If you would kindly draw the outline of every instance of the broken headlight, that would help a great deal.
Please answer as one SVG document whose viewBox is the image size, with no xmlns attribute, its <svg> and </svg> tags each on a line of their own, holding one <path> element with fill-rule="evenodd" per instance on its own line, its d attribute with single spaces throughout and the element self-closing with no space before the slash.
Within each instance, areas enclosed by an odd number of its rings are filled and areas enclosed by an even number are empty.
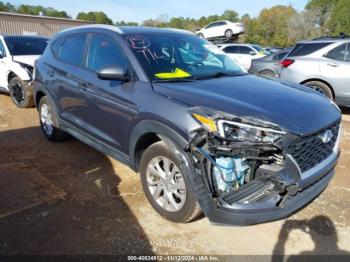
<svg viewBox="0 0 350 262">
<path fill-rule="evenodd" d="M 260 127 L 238 122 L 223 120 L 218 120 L 217 123 L 219 134 L 221 137 L 233 140 L 242 141 L 254 142 L 261 143 L 273 143 L 282 137 L 285 133 L 282 131 L 275 130 L 270 128 Z"/>
<path fill-rule="evenodd" d="M 191 111 L 192 116 L 209 132 L 218 135 L 223 138 L 239 141 L 245 142 L 262 143 L 273 143 L 282 137 L 286 133 L 279 129 L 276 125 L 271 124 L 264 121 L 253 119 L 244 119 L 227 114 L 198 107 L 194 107 Z"/>
</svg>

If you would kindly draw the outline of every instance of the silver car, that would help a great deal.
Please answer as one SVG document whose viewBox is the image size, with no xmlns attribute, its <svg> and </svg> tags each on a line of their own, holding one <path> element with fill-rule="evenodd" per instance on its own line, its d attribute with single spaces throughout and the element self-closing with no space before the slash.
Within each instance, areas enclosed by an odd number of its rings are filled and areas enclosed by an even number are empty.
<svg viewBox="0 0 350 262">
<path fill-rule="evenodd" d="M 280 62 L 282 67 L 280 77 L 281 79 L 305 85 L 318 91 L 333 100 L 339 105 L 346 106 L 350 106 L 350 38 L 342 37 L 344 38 L 322 38 L 310 41 L 305 41 L 297 43 L 293 50 Z"/>
</svg>

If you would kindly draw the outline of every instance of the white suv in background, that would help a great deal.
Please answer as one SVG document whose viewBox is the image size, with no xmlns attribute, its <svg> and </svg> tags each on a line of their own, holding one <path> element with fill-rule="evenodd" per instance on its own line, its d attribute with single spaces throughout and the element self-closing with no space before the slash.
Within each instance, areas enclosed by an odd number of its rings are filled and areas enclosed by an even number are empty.
<svg viewBox="0 0 350 262">
<path fill-rule="evenodd" d="M 325 95 L 336 102 L 338 105 L 345 106 L 350 106 L 350 38 L 342 37 L 336 38 L 322 38 L 310 41 L 304 41 L 297 43 L 293 50 L 280 62 L 282 67 L 280 77 L 281 79 L 305 85 Z"/>
<path fill-rule="evenodd" d="M 48 43 L 48 39 L 44 37 L 30 36 L 6 36 L 0 35 L 0 91 L 9 93 L 13 101 L 18 107 L 23 108 L 34 106 L 34 102 L 32 94 L 32 90 L 33 70 L 35 61 L 44 51 Z"/>
<path fill-rule="evenodd" d="M 200 29 L 197 30 L 196 34 L 201 37 L 206 39 L 210 39 L 220 37 L 232 38 L 233 36 L 238 35 L 244 33 L 244 27 L 242 23 L 235 23 L 228 21 L 219 21 L 211 23 L 204 28 Z"/>
<path fill-rule="evenodd" d="M 258 45 L 248 44 L 221 44 L 223 45 L 218 45 L 219 48 L 226 53 L 230 57 L 240 64 L 244 69 L 248 71 L 250 69 L 251 65 L 253 59 L 258 59 L 270 54 L 270 53 Z"/>
</svg>

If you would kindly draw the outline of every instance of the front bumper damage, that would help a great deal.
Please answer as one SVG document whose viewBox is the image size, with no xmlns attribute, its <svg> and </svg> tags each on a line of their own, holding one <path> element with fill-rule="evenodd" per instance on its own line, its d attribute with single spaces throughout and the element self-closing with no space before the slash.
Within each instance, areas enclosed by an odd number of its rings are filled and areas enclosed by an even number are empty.
<svg viewBox="0 0 350 262">
<path fill-rule="evenodd" d="M 215 224 L 237 225 L 242 226 L 266 222 L 284 218 L 305 206 L 320 194 L 326 187 L 334 175 L 334 170 L 340 154 L 339 147 L 339 140 L 340 136 L 338 131 L 334 147 L 331 153 L 322 161 L 306 171 L 302 171 L 299 165 L 287 149 L 296 140 L 297 136 L 289 134 L 276 144 L 271 145 L 231 143 L 223 139 L 210 137 L 207 133 L 198 134 L 192 141 L 189 150 L 195 175 L 191 177 L 194 188 L 195 194 L 203 212 L 210 221 Z M 213 169 L 207 155 L 200 150 L 201 147 L 205 148 L 212 157 L 240 155 L 250 161 L 251 169 L 244 184 L 235 186 L 228 192 L 217 192 L 212 182 Z"/>
</svg>

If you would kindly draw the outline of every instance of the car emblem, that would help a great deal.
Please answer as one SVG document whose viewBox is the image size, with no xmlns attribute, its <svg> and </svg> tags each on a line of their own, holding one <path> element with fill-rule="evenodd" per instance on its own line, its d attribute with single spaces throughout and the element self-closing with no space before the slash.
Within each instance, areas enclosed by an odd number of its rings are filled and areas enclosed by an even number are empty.
<svg viewBox="0 0 350 262">
<path fill-rule="evenodd" d="M 318 137 L 322 140 L 322 142 L 325 144 L 329 143 L 331 140 L 333 136 L 333 134 L 331 130 L 328 130 L 326 131 Z"/>
</svg>

